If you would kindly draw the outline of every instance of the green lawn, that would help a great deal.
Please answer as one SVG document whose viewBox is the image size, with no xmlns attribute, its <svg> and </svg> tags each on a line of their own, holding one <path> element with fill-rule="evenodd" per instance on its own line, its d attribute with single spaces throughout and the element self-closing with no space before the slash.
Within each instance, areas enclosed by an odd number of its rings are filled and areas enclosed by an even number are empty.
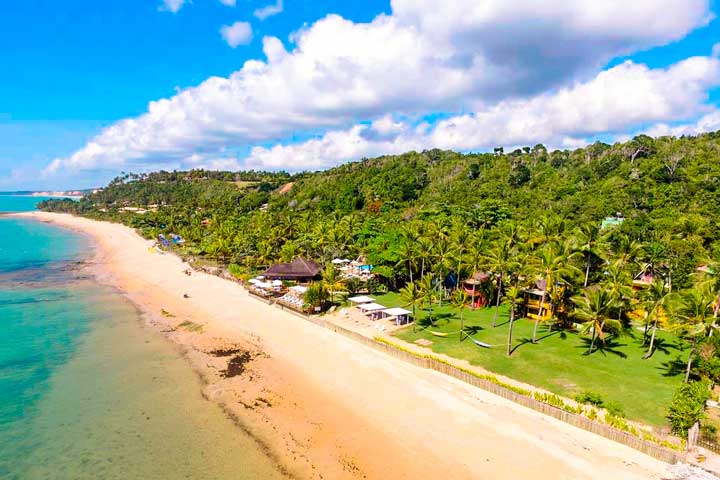
<svg viewBox="0 0 720 480">
<path fill-rule="evenodd" d="M 436 327 L 414 332 L 412 325 L 396 333 L 397 338 L 410 342 L 423 338 L 431 340 L 433 351 L 469 361 L 490 371 L 572 398 L 578 393 L 588 390 L 600 394 L 604 401 L 619 404 L 628 418 L 659 426 L 666 425 L 665 415 L 676 386 L 683 381 L 684 362 L 687 358 L 686 346 L 672 335 L 658 332 L 658 348 L 652 358 L 643 361 L 642 332 L 634 331 L 609 341 L 605 349 L 586 355 L 589 337 L 572 332 L 556 331 L 548 334 L 546 327 L 540 325 L 538 345 L 530 343 L 533 326 L 532 320 L 522 319 L 515 322 L 513 345 L 515 349 L 511 357 L 505 356 L 508 328 L 508 311 L 501 307 L 497 328 L 490 327 L 494 309 L 465 310 L 465 325 L 474 331 L 473 337 L 494 346 L 490 349 L 480 348 L 469 340 L 459 341 L 459 335 L 443 338 L 432 335 L 428 330 L 451 333 L 459 331 L 459 316 L 456 310 L 448 306 L 435 309 Z M 388 306 L 404 306 L 397 293 L 376 296 L 379 303 Z M 419 313 L 419 328 L 423 327 L 427 312 Z"/>
</svg>

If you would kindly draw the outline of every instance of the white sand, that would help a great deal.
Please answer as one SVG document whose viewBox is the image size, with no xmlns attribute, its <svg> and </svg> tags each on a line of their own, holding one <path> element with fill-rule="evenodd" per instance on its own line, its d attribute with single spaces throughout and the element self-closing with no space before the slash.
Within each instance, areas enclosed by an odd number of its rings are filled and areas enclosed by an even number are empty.
<svg viewBox="0 0 720 480">
<path fill-rule="evenodd" d="M 558 479 L 640 479 L 668 477 L 668 466 L 637 451 L 556 420 L 435 372 L 415 367 L 371 349 L 250 297 L 239 285 L 206 274 L 184 275 L 186 267 L 176 256 L 149 253 L 149 243 L 124 226 L 58 214 L 33 213 L 26 216 L 85 232 L 97 241 L 109 279 L 144 308 L 164 308 L 170 311 L 191 311 L 213 336 L 228 339 L 257 338 L 270 356 L 285 367 L 279 374 L 302 408 L 294 421 L 323 424 L 322 433 L 308 437 L 305 454 L 326 469 L 324 478 L 388 478 L 501 479 L 509 478 Z M 341 466 L 334 470 L 328 467 L 327 458 L 334 458 Z M 282 445 L 271 445 L 282 458 Z M 293 426 L 274 425 L 275 430 Z"/>
</svg>

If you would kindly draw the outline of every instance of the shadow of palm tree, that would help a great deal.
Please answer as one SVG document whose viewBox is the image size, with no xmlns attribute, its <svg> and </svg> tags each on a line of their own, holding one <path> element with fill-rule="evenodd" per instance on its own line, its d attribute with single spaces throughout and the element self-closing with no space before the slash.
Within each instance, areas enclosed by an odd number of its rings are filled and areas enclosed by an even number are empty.
<svg viewBox="0 0 720 480">
<path fill-rule="evenodd" d="M 532 338 L 528 337 L 523 337 L 519 339 L 519 343 L 511 349 L 511 354 L 515 352 L 519 348 L 527 344 L 533 344 Z M 537 338 L 537 343 L 544 339 L 554 336 L 560 335 L 562 339 L 563 332 L 559 330 L 554 330 L 556 331 L 549 332 L 544 335 Z"/>
<path fill-rule="evenodd" d="M 463 330 L 468 333 L 472 335 L 474 335 L 478 333 L 483 330 L 484 330 L 484 327 L 477 325 L 473 325 L 471 326 L 465 326 Z"/>
<path fill-rule="evenodd" d="M 580 348 L 586 351 L 582 354 L 587 356 L 598 352 L 605 356 L 608 354 L 614 355 L 624 359 L 627 358 L 628 355 L 618 349 L 628 346 L 624 343 L 620 343 L 616 337 L 607 338 L 604 343 L 600 339 L 596 339 L 593 351 L 592 352 L 588 351 L 591 343 L 592 339 L 588 337 L 581 337 L 580 340 L 585 345 L 580 345 L 575 348 Z"/>
<path fill-rule="evenodd" d="M 684 350 L 682 344 L 677 341 L 669 341 L 666 339 L 656 338 L 653 348 L 652 352 L 648 355 L 648 354 L 642 358 L 647 359 L 652 358 L 657 352 L 661 352 L 669 355 L 671 352 L 671 350 L 676 351 L 680 351 Z"/>
<path fill-rule="evenodd" d="M 678 355 L 675 359 L 666 361 L 662 363 L 660 367 L 656 367 L 660 370 L 663 371 L 662 375 L 666 377 L 672 377 L 682 375 L 684 375 L 686 366 L 686 362 Z"/>
</svg>

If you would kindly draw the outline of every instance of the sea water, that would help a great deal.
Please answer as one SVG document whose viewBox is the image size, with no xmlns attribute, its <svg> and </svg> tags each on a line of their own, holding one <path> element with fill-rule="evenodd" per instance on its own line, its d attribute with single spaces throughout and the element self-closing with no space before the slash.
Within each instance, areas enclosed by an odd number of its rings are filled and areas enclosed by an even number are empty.
<svg viewBox="0 0 720 480">
<path fill-rule="evenodd" d="M 88 240 L 74 233 L 35 221 L 0 217 L 0 479 L 274 479 L 282 476 L 258 445 L 227 418 L 220 408 L 202 397 L 200 380 L 177 349 L 143 325 L 135 308 L 119 293 L 84 276 L 79 264 L 88 254 Z M 0 211 L 31 210 L 38 199 L 0 196 Z"/>
</svg>

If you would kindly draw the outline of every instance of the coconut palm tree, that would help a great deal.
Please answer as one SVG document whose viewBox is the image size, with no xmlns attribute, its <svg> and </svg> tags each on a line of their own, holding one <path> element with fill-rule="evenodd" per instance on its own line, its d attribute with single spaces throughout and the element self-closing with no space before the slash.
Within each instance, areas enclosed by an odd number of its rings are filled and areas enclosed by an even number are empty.
<svg viewBox="0 0 720 480">
<path fill-rule="evenodd" d="M 599 338 L 605 344 L 606 327 L 610 327 L 619 329 L 621 326 L 620 322 L 610 317 L 610 313 L 613 307 L 614 302 L 612 293 L 607 289 L 599 285 L 594 285 L 584 289 L 583 294 L 572 297 L 576 307 L 572 315 L 585 325 L 583 332 L 592 331 L 592 337 L 587 354 L 593 353 L 596 338 Z"/>
<path fill-rule="evenodd" d="M 410 283 L 414 283 L 413 276 L 413 271 L 418 257 L 416 241 L 411 238 L 404 236 L 399 246 L 398 252 L 399 260 L 397 266 L 403 265 L 407 266 Z"/>
<path fill-rule="evenodd" d="M 459 314 L 460 324 L 460 342 L 463 338 L 464 326 L 464 312 L 467 307 L 468 295 L 463 289 L 459 289 L 454 292 L 452 299 L 452 306 L 457 310 Z"/>
<path fill-rule="evenodd" d="M 713 320 L 710 329 L 708 333 L 708 337 L 712 336 L 714 330 L 718 329 L 718 325 L 717 323 L 720 312 L 720 262 L 713 260 L 706 262 L 706 263 L 704 272 L 699 273 L 697 283 L 699 285 L 701 284 L 707 288 L 712 292 L 714 297 L 713 308 Z"/>
<path fill-rule="evenodd" d="M 503 281 L 507 272 L 510 269 L 513 256 L 511 243 L 502 238 L 494 243 L 490 249 L 486 253 L 484 257 L 487 268 L 496 275 L 497 281 L 497 289 L 495 310 L 492 322 L 492 327 L 495 327 L 499 312 L 500 302 L 502 295 Z"/>
<path fill-rule="evenodd" d="M 420 270 L 420 277 L 422 281 L 426 273 L 426 269 L 431 263 L 433 258 L 434 244 L 432 240 L 428 237 L 420 237 L 417 242 L 417 254 L 421 265 Z"/>
<path fill-rule="evenodd" d="M 305 303 L 314 309 L 314 311 L 318 311 L 326 301 L 328 297 L 328 291 L 325 285 L 321 282 L 315 282 L 309 286 L 307 290 L 304 295 L 304 299 Z"/>
<path fill-rule="evenodd" d="M 422 277 L 419 283 L 419 288 L 423 299 L 423 303 L 427 303 L 429 310 L 429 319 L 431 324 L 434 325 L 433 312 L 433 305 L 437 298 L 438 292 L 434 276 L 431 272 Z"/>
<path fill-rule="evenodd" d="M 617 320 L 621 322 L 624 309 L 627 307 L 634 295 L 632 287 L 632 277 L 629 272 L 625 269 L 620 261 L 615 261 L 606 268 L 605 275 L 602 284 L 610 293 L 617 311 Z"/>
<path fill-rule="evenodd" d="M 461 280 L 464 257 L 469 242 L 471 238 L 471 233 L 467 226 L 464 222 L 457 221 L 451 226 L 450 237 L 455 246 L 456 254 L 455 258 L 456 262 L 455 268 L 457 277 L 455 287 L 457 290 L 461 285 Z"/>
<path fill-rule="evenodd" d="M 521 296 L 521 291 L 517 286 L 513 285 L 506 289 L 504 299 L 509 308 L 509 323 L 507 347 L 507 356 L 510 356 L 512 351 L 512 343 L 513 329 L 515 317 L 515 312 Z"/>
<path fill-rule="evenodd" d="M 707 284 L 700 284 L 683 292 L 680 298 L 675 319 L 678 329 L 691 338 L 691 347 L 689 352 L 685 375 L 685 382 L 688 382 L 694 355 L 697 344 L 702 338 L 707 336 L 712 331 L 714 322 L 713 311 L 713 303 L 715 299 L 714 292 L 709 288 Z"/>
<path fill-rule="evenodd" d="M 603 235 L 600 227 L 595 221 L 582 224 L 576 228 L 574 240 L 576 244 L 575 248 L 582 256 L 584 264 L 584 280 L 583 287 L 587 287 L 592 265 L 599 263 L 602 259 L 602 253 L 605 248 Z"/>
<path fill-rule="evenodd" d="M 567 252 L 569 249 L 567 244 L 559 244 L 555 242 L 546 244 L 536 252 L 532 260 L 540 277 L 545 283 L 545 295 L 542 296 L 540 306 L 533 330 L 532 342 L 537 344 L 537 333 L 539 322 L 544 315 L 544 310 L 547 305 L 546 299 L 548 299 L 553 289 L 558 288 L 559 283 L 564 282 L 565 277 L 572 275 L 576 269 L 572 265 L 571 260 L 573 255 Z M 549 307 L 550 317 L 552 320 L 554 304 L 550 303 Z"/>
<path fill-rule="evenodd" d="M 418 305 L 421 305 L 424 299 L 422 292 L 416 283 L 408 283 L 399 291 L 400 297 L 403 301 L 405 307 L 412 307 L 414 325 L 416 325 L 418 320 L 416 310 Z"/>
<path fill-rule="evenodd" d="M 332 264 L 328 264 L 322 273 L 322 278 L 325 285 L 330 294 L 331 300 L 334 304 L 334 294 L 338 291 L 342 290 L 345 286 L 342 278 L 341 277 L 340 273 Z"/>
<path fill-rule="evenodd" d="M 661 323 L 667 322 L 667 308 L 672 299 L 672 295 L 663 278 L 656 277 L 643 293 L 644 301 L 646 324 L 645 331 L 652 330 L 648 352 L 642 357 L 645 359 L 650 358 L 654 352 L 654 346 L 657 330 Z"/>
</svg>

